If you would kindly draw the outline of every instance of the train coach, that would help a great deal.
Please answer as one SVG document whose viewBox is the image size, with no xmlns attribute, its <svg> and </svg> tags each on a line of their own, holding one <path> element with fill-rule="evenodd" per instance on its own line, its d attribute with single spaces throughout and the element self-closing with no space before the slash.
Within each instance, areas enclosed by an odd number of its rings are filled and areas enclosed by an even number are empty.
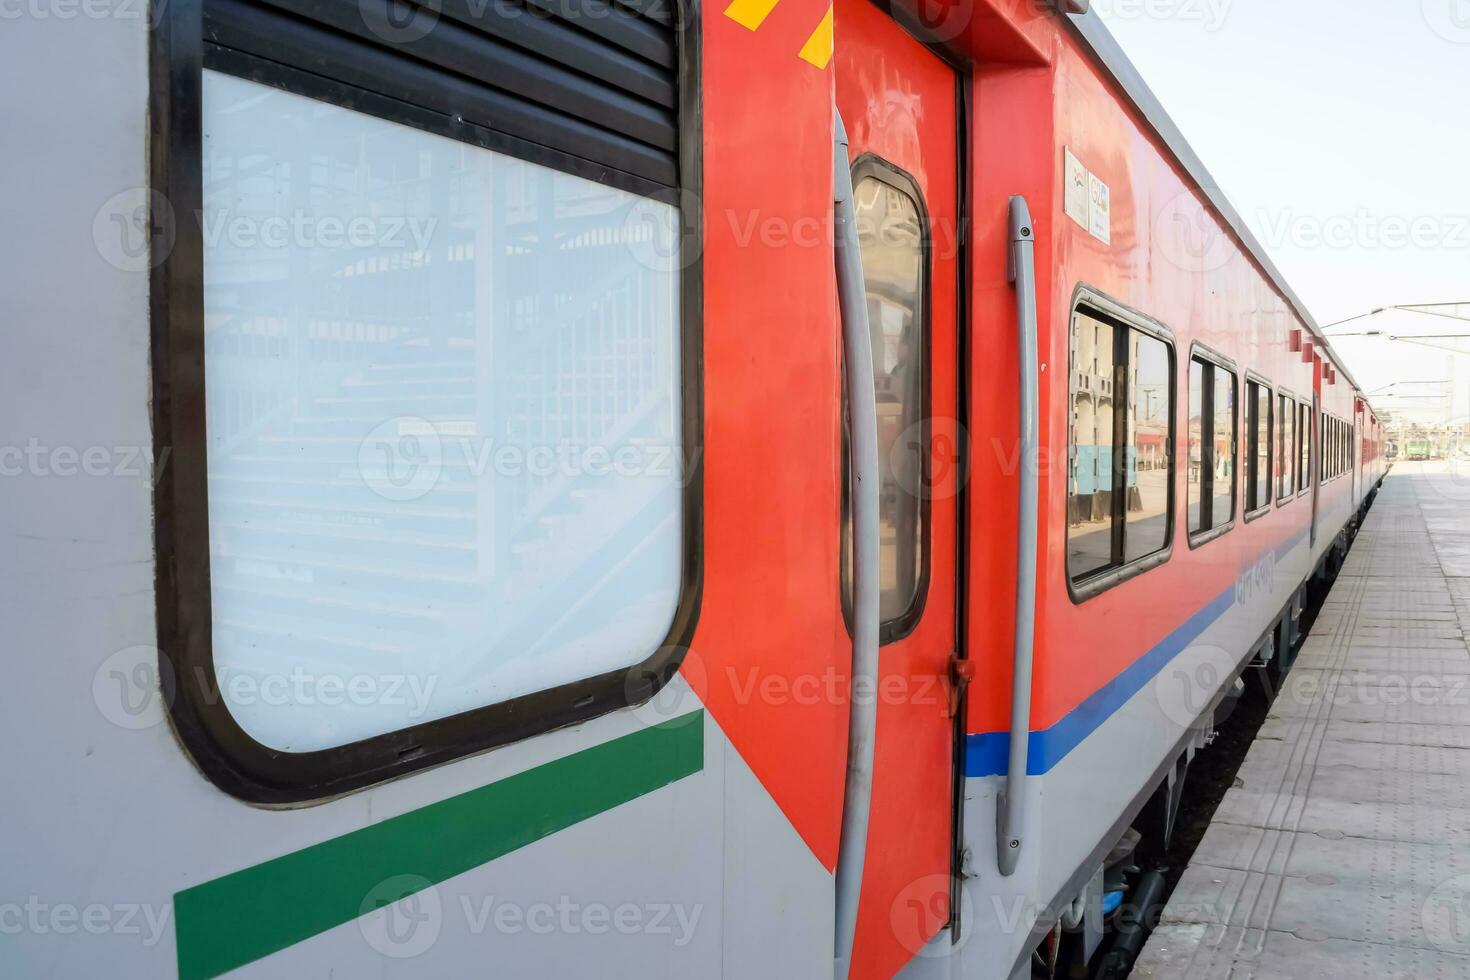
<svg viewBox="0 0 1470 980">
<path fill-rule="evenodd" d="M 0 43 L 6 72 L 8 278 L 1 505 L 9 529 L 2 581 L 11 652 L 4 743 L 13 796 L 0 845 L 0 970 L 14 976 L 531 976 L 1022 977 L 1123 969 L 1119 914 L 1151 891 L 1193 759 L 1245 670 L 1287 667 L 1307 584 L 1340 558 L 1382 475 L 1382 427 L 1348 370 L 1086 4 L 1020 0 L 719 0 L 162 0 L 9 20 Z"/>
</svg>

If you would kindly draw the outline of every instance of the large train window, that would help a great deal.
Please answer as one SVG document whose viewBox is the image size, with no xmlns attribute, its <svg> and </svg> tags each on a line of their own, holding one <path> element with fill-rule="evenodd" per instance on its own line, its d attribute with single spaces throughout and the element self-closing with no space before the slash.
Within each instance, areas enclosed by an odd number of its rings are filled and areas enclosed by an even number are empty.
<svg viewBox="0 0 1470 980">
<path fill-rule="evenodd" d="M 1149 320 L 1099 298 L 1090 298 L 1073 313 L 1071 336 L 1071 434 L 1068 473 L 1068 569 L 1075 595 L 1089 595 L 1167 558 L 1172 540 L 1174 369 L 1173 345 L 1166 331 Z"/>
<path fill-rule="evenodd" d="M 924 486 L 928 441 L 927 410 L 929 366 L 929 235 L 927 214 L 919 188 L 913 179 L 875 156 L 865 155 L 854 164 L 854 211 L 866 288 L 876 394 L 880 473 L 880 613 L 882 642 L 890 642 L 907 633 L 916 622 L 926 577 L 928 506 Z M 845 611 L 850 609 L 851 517 L 843 506 L 843 595 Z"/>
<path fill-rule="evenodd" d="M 167 114 L 175 120 L 157 170 L 180 221 L 163 280 L 159 440 L 175 449 L 159 497 L 160 645 L 180 694 L 171 700 L 175 724 L 201 768 L 225 790 L 266 803 L 319 799 L 642 701 L 673 675 L 698 608 L 699 483 L 697 214 L 679 206 L 698 162 L 680 137 L 698 102 L 681 84 L 698 76 L 694 34 L 662 5 L 610 9 L 594 32 L 551 13 L 528 19 L 502 4 L 438 11 L 363 0 L 350 10 L 290 0 L 203 0 L 169 7 Z"/>
<path fill-rule="evenodd" d="M 1196 546 L 1228 530 L 1234 520 L 1235 494 L 1237 376 L 1210 352 L 1197 347 L 1190 364 L 1190 405 L 1188 423 L 1189 452 L 1188 493 L 1188 527 L 1191 545 Z"/>
<path fill-rule="evenodd" d="M 1247 521 L 1265 511 L 1271 504 L 1272 485 L 1273 400 L 1271 388 L 1264 381 L 1247 380 L 1247 431 L 1248 435 L 1245 514 Z"/>
<path fill-rule="evenodd" d="M 1296 458 L 1297 420 L 1294 410 L 1295 398 L 1287 393 L 1278 393 L 1276 411 L 1278 457 L 1276 472 L 1277 493 L 1278 503 L 1285 503 L 1294 498 L 1296 478 L 1295 471 Z"/>
</svg>

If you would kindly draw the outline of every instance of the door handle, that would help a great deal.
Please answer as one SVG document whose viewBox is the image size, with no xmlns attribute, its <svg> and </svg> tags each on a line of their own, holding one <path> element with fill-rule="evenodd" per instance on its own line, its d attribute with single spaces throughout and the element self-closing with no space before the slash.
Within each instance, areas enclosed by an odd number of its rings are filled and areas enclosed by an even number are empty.
<svg viewBox="0 0 1470 980">
<path fill-rule="evenodd" d="M 1008 275 L 1016 293 L 1020 392 L 1019 503 L 1017 533 L 1017 585 L 1013 647 L 1013 670 L 1008 767 L 1005 781 L 997 797 L 997 863 L 1002 876 L 1013 875 L 1021 857 L 1025 822 L 1025 781 L 1027 777 L 1032 686 L 1037 555 L 1039 411 L 1037 305 L 1034 254 L 1035 231 L 1025 198 L 1015 195 L 1009 200 Z"/>
<path fill-rule="evenodd" d="M 877 717 L 877 688 L 879 605 L 879 459 L 872 340 L 868 322 L 866 290 L 857 231 L 846 131 L 839 113 L 834 112 L 833 169 L 836 279 L 849 395 L 853 567 L 851 695 L 846 778 L 835 881 L 835 977 L 844 980 L 849 970 L 863 876 L 871 800 Z"/>
</svg>

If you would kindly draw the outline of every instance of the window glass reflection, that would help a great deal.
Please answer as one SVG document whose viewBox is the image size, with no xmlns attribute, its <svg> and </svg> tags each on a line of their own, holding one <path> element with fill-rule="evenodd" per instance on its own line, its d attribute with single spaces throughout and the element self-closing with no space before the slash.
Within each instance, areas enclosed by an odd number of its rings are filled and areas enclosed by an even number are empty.
<svg viewBox="0 0 1470 980">
<path fill-rule="evenodd" d="M 679 278 L 660 257 L 677 238 L 678 212 L 670 206 L 505 155 L 234 77 L 206 70 L 203 83 L 204 333 L 214 660 L 221 690 L 286 691 L 229 705 L 246 732 L 276 750 L 305 751 L 340 745 L 640 663 L 664 640 L 677 604 L 682 564 Z"/>
<path fill-rule="evenodd" d="M 1235 501 L 1237 390 L 1236 375 L 1224 368 L 1217 365 L 1214 369 L 1213 410 L 1214 446 L 1211 521 L 1211 528 L 1222 527 L 1234 519 Z"/>
<path fill-rule="evenodd" d="M 1197 358 L 1191 360 L 1189 379 L 1188 444 L 1187 501 L 1188 529 L 1192 534 L 1208 529 L 1208 516 L 1204 507 L 1210 481 L 1210 465 L 1207 440 L 1211 436 L 1206 430 L 1209 420 L 1205 411 L 1207 395 L 1205 388 L 1212 367 Z"/>
<path fill-rule="evenodd" d="M 1156 552 L 1167 547 L 1169 482 L 1170 355 L 1166 344 L 1151 336 L 1130 329 L 1127 336 L 1130 343 L 1127 399 L 1126 512 L 1125 563 Z"/>
<path fill-rule="evenodd" d="M 1072 330 L 1072 436 L 1068 478 L 1068 568 L 1074 579 L 1112 564 L 1113 529 L 1113 502 L 1114 385 L 1116 360 L 1114 326 L 1080 311 L 1074 315 Z"/>
<path fill-rule="evenodd" d="M 902 618 L 914 603 L 922 570 L 921 491 L 925 477 L 926 435 L 923 423 L 926 360 L 923 297 L 924 229 L 919 206 L 910 195 L 882 180 L 866 176 L 855 186 L 855 219 L 859 237 L 874 361 L 880 478 L 880 619 L 886 623 Z"/>
</svg>

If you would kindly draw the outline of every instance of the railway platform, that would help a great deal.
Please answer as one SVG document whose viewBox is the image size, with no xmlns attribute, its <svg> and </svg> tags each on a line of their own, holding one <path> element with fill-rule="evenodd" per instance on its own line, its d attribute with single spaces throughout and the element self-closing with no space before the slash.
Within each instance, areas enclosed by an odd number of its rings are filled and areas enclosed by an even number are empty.
<svg viewBox="0 0 1470 980">
<path fill-rule="evenodd" d="M 1282 689 L 1131 975 L 1151 980 L 1316 980 L 1470 977 L 1470 646 L 1470 467 L 1433 462 L 1400 464 L 1388 476 Z"/>
</svg>

